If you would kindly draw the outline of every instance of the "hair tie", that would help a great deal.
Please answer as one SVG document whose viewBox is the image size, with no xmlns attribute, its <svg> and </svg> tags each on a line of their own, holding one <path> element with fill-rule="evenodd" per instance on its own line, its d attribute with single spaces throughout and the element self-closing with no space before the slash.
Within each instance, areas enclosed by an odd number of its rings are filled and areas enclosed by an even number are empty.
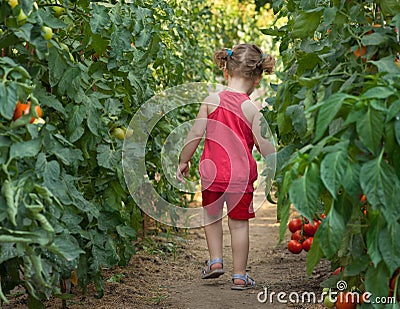
<svg viewBox="0 0 400 309">
<path fill-rule="evenodd" d="M 232 50 L 230 49 L 226 49 L 227 52 L 229 57 L 231 57 L 233 54 Z"/>
</svg>

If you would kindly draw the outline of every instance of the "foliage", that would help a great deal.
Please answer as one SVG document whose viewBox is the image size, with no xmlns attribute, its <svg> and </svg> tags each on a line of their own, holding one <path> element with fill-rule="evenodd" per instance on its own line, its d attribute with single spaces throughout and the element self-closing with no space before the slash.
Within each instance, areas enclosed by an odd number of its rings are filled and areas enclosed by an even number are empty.
<svg viewBox="0 0 400 309">
<path fill-rule="evenodd" d="M 280 142 L 278 156 L 278 208 L 281 220 L 281 240 L 285 233 L 291 203 L 301 215 L 311 220 L 321 204 L 327 216 L 316 233 L 312 247 L 307 257 L 307 270 L 309 274 L 322 257 L 332 260 L 333 267 L 339 265 L 345 268 L 340 277 L 336 276 L 325 284 L 333 286 L 337 280 L 344 278 L 351 286 L 355 285 L 370 292 L 375 296 L 387 296 L 389 292 L 388 280 L 400 266 L 400 249 L 397 239 L 400 228 L 400 211 L 398 197 L 400 190 L 400 167 L 398 158 L 400 153 L 400 71 L 395 61 L 400 51 L 398 32 L 400 25 L 400 6 L 398 1 L 311 1 L 289 0 L 285 6 L 283 1 L 276 1 L 273 5 L 278 18 L 287 18 L 287 23 L 281 27 L 273 27 L 262 30 L 265 34 L 275 36 L 279 42 L 284 68 L 279 74 L 281 80 L 272 110 L 266 111 L 266 116 Z"/>
<path fill-rule="evenodd" d="M 49 298 L 52 293 L 59 294 L 59 281 L 70 277 L 73 270 L 78 269 L 79 285 L 84 289 L 93 281 L 100 298 L 103 292 L 102 268 L 118 264 L 126 265 L 135 249 L 132 243 L 142 219 L 140 211 L 128 194 L 122 173 L 121 162 L 122 140 L 126 125 L 134 113 L 155 91 L 190 80 L 200 80 L 207 76 L 207 66 L 202 62 L 203 48 L 198 48 L 198 30 L 193 27 L 209 11 L 198 1 L 192 1 L 190 6 L 182 6 L 179 1 L 90 2 L 85 0 L 69 1 L 43 1 L 21 0 L 13 7 L 6 1 L 1 2 L 0 24 L 1 28 L 0 46 L 2 53 L 0 72 L 2 79 L 0 86 L 0 179 L 1 185 L 0 206 L 0 294 L 2 301 L 6 301 L 5 294 L 21 283 L 29 294 L 31 307 L 39 308 L 38 300 Z M 31 101 L 33 106 L 40 105 L 43 110 L 45 123 L 29 124 L 30 114 L 12 122 L 15 105 L 18 100 L 22 102 Z"/>
<path fill-rule="evenodd" d="M 94 283 L 99 298 L 104 294 L 101 268 L 127 264 L 135 249 L 134 240 L 142 222 L 141 211 L 130 196 L 125 184 L 121 164 L 121 156 L 124 134 L 135 134 L 126 128 L 127 124 L 141 105 L 157 92 L 188 81 L 213 81 L 214 66 L 211 61 L 214 50 L 241 40 L 250 40 L 257 23 L 265 25 L 258 16 L 271 16 L 271 9 L 256 11 L 254 5 L 231 0 L 233 6 L 226 13 L 222 5 L 216 6 L 214 2 L 171 0 L 150 1 L 138 0 L 129 1 L 47 0 L 1 0 L 0 5 L 0 47 L 2 54 L 0 60 L 0 180 L 1 184 L 0 207 L 0 300 L 7 301 L 5 295 L 17 285 L 23 285 L 29 295 L 29 307 L 41 308 L 40 300 L 56 295 L 64 299 L 58 284 L 77 270 L 79 284 L 84 293 L 88 283 Z M 146 155 L 147 171 L 160 195 L 172 202 L 181 202 L 182 194 L 172 189 L 161 173 L 160 151 L 164 139 L 178 124 L 194 117 L 196 105 L 189 108 L 166 115 L 150 134 Z M 13 121 L 14 111 L 17 101 L 31 102 L 31 113 Z M 43 111 L 43 120 L 29 124 L 31 117 L 38 118 L 34 108 L 39 105 Z M 218 12 L 225 15 L 223 24 L 217 16 Z M 248 17 L 242 9 L 252 12 Z"/>
</svg>

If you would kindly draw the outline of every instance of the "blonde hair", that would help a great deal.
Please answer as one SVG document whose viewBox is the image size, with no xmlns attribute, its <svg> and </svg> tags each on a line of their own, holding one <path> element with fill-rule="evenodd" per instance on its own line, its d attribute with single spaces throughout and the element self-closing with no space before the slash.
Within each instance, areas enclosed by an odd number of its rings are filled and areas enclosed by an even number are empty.
<svg viewBox="0 0 400 309">
<path fill-rule="evenodd" d="M 261 76 L 263 72 L 267 74 L 272 74 L 275 66 L 275 58 L 268 54 L 263 54 L 262 50 L 257 46 L 253 44 L 240 44 L 231 49 L 233 50 L 225 49 L 219 50 L 214 53 L 214 61 L 221 70 L 227 68 L 229 75 L 247 78 L 255 79 Z"/>
</svg>

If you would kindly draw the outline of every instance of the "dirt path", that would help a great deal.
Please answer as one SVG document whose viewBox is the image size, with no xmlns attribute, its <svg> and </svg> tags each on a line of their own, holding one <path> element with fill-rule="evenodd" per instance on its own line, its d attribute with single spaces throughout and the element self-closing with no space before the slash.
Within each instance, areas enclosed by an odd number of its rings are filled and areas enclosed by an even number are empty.
<svg viewBox="0 0 400 309">
<path fill-rule="evenodd" d="M 277 247 L 279 226 L 276 222 L 276 207 L 265 201 L 256 213 L 256 218 L 251 220 L 250 229 L 251 240 L 248 272 L 257 282 L 256 289 L 244 291 L 232 291 L 230 280 L 232 265 L 229 233 L 225 217 L 224 222 L 224 265 L 226 273 L 218 279 L 204 280 L 200 279 L 200 272 L 207 257 L 207 250 L 204 234 L 202 229 L 189 230 L 186 236 L 160 236 L 151 238 L 150 242 L 144 242 L 137 255 L 133 256 L 129 266 L 124 268 L 113 268 L 104 272 L 105 282 L 105 296 L 99 300 L 93 297 L 94 291 L 90 288 L 87 297 L 80 296 L 78 291 L 73 291 L 76 295 L 73 300 L 67 302 L 68 308 L 111 308 L 115 309 L 130 308 L 140 309 L 153 308 L 194 309 L 213 308 L 219 309 L 228 308 L 238 309 L 247 308 L 323 308 L 321 304 L 297 303 L 290 302 L 288 294 L 292 292 L 300 293 L 309 292 L 320 293 L 319 283 L 326 278 L 329 267 L 327 263 L 321 263 L 314 272 L 311 278 L 306 278 L 305 271 L 306 252 L 294 256 L 286 250 L 286 241 Z M 268 301 L 264 303 L 258 301 L 258 294 L 262 293 L 260 297 L 264 297 L 265 287 L 268 292 L 268 298 L 274 292 L 273 302 Z M 61 308 L 61 300 L 52 300 L 45 305 L 49 308 Z M 26 308 L 23 304 L 23 298 L 13 300 L 14 305 L 6 308 Z M 280 292 L 287 292 L 285 299 L 288 303 L 279 303 L 276 294 Z M 261 196 L 255 196 L 255 205 L 262 202 Z"/>
</svg>

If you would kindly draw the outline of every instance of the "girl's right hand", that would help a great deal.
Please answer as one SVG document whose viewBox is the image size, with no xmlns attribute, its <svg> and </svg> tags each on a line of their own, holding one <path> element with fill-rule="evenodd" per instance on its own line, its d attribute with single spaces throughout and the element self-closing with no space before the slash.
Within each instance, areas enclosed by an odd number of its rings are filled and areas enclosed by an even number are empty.
<svg viewBox="0 0 400 309">
<path fill-rule="evenodd" d="M 190 166 L 189 162 L 180 162 L 176 173 L 176 177 L 180 182 L 184 182 L 183 175 L 186 179 L 187 178 L 189 174 L 189 170 Z"/>
</svg>

